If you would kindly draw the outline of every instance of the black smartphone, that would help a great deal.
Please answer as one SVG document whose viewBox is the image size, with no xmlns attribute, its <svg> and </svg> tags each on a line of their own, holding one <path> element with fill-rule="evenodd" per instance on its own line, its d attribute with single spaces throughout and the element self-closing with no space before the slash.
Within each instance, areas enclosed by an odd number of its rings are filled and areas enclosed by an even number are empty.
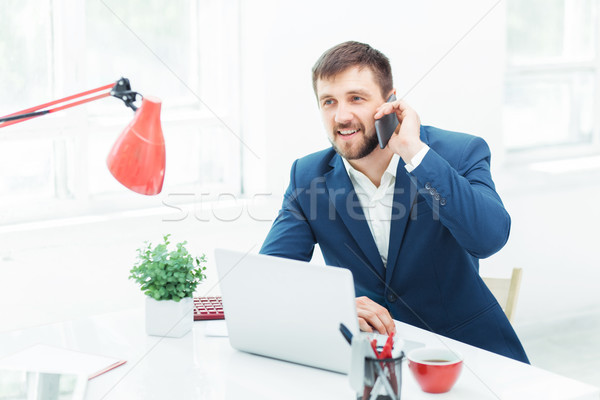
<svg viewBox="0 0 600 400">
<path fill-rule="evenodd" d="M 395 130 L 399 123 L 398 119 L 395 113 L 391 113 L 386 115 L 379 119 L 375 121 L 375 126 L 376 132 L 380 147 L 382 149 L 386 147 Z M 387 102 L 392 102 L 396 100 L 396 96 L 393 94 L 388 98 Z"/>
</svg>

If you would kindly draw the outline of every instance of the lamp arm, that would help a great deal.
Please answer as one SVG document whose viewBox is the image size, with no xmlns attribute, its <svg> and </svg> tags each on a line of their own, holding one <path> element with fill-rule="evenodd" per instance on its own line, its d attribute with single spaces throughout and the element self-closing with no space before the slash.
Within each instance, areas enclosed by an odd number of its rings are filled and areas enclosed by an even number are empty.
<svg viewBox="0 0 600 400">
<path fill-rule="evenodd" d="M 132 91 L 128 78 L 121 78 L 116 83 L 103 86 L 56 100 L 47 103 L 10 114 L 0 118 L 0 128 L 28 120 L 37 117 L 51 113 L 110 96 L 118 98 L 124 102 L 126 106 L 136 111 L 137 107 L 133 103 L 138 95 L 142 97 L 139 93 Z M 105 93 L 83 99 L 52 108 L 46 108 L 51 106 L 63 103 L 107 89 L 111 90 Z"/>
</svg>

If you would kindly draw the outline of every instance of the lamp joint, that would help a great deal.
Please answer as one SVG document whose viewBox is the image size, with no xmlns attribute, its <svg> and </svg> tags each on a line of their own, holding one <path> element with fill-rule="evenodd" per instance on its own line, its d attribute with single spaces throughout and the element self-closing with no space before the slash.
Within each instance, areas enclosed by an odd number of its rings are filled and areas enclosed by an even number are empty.
<svg viewBox="0 0 600 400">
<path fill-rule="evenodd" d="M 133 104 L 135 102 L 138 95 L 141 97 L 143 96 L 139 93 L 131 90 L 131 86 L 129 80 L 123 77 L 118 80 L 110 91 L 110 95 L 120 99 L 124 102 L 126 106 L 136 111 L 138 107 Z"/>
</svg>

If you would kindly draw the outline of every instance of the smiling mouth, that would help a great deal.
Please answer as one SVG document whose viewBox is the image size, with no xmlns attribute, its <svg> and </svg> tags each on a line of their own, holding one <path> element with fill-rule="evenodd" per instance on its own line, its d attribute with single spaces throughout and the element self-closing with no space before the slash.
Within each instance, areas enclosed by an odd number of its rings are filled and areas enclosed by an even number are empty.
<svg viewBox="0 0 600 400">
<path fill-rule="evenodd" d="M 352 129 L 350 130 L 340 130 L 336 131 L 339 132 L 337 133 L 343 136 L 350 136 L 360 131 L 360 129 Z"/>
</svg>

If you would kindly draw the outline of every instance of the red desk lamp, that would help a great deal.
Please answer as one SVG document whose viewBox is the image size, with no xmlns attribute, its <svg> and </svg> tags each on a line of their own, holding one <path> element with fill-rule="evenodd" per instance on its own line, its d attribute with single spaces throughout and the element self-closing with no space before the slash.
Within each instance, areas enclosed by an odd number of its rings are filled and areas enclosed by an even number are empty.
<svg viewBox="0 0 600 400">
<path fill-rule="evenodd" d="M 128 79 L 122 77 L 114 84 L 110 84 L 14 113 L 0 118 L 0 128 L 106 97 L 113 96 L 122 100 L 126 106 L 134 110 L 135 114 L 134 118 L 123 131 L 113 146 L 107 158 L 107 165 L 113 176 L 122 184 L 134 192 L 146 195 L 154 195 L 161 192 L 164 179 L 165 165 L 165 147 L 160 120 L 161 101 L 157 98 L 149 96 L 144 97 L 132 90 Z M 142 99 L 142 104 L 138 109 L 133 103 L 139 95 Z M 73 100 L 102 91 L 106 92 L 77 101 Z M 50 108 L 61 103 L 65 104 Z"/>
</svg>

